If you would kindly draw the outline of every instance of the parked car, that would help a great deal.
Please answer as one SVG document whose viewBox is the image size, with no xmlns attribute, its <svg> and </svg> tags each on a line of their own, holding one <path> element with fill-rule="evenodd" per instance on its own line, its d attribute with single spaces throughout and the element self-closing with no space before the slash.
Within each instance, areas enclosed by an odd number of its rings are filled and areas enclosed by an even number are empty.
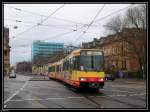
<svg viewBox="0 0 150 112">
<path fill-rule="evenodd" d="M 13 72 L 9 75 L 9 78 L 16 78 L 16 74 L 17 73 Z"/>
<path fill-rule="evenodd" d="M 106 74 L 105 76 L 105 80 L 110 80 L 114 81 L 115 79 L 114 75 L 112 74 Z"/>
</svg>

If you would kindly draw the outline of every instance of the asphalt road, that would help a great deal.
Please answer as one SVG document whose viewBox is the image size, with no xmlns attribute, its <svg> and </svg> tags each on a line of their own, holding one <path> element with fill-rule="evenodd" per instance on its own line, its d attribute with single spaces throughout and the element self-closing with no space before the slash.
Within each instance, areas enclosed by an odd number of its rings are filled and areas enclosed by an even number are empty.
<svg viewBox="0 0 150 112">
<path fill-rule="evenodd" d="M 143 109 L 147 108 L 146 87 L 146 81 L 140 80 L 133 80 L 117 79 L 114 81 L 106 81 L 105 84 L 104 88 L 99 90 L 98 92 L 86 91 L 77 91 L 73 89 L 68 87 L 64 84 L 60 82 L 52 80 L 48 80 L 48 78 L 43 80 L 30 80 L 35 78 L 21 75 L 17 75 L 17 79 L 10 79 L 6 77 L 5 76 L 4 83 L 4 109 L 10 109 L 23 108 L 31 109 L 29 108 L 48 109 L 46 108 L 53 109 L 60 109 L 65 108 L 65 109 L 69 108 L 69 109 L 73 108 L 74 110 L 75 108 L 82 109 L 80 108 L 89 109 L 89 108 L 94 109 Z M 39 79 L 41 78 L 36 78 Z"/>
</svg>

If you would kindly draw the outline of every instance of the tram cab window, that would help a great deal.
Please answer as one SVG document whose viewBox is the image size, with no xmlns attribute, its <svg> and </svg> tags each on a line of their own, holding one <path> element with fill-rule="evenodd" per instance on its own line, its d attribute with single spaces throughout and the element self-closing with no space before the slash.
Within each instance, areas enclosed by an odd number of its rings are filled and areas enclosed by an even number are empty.
<svg viewBox="0 0 150 112">
<path fill-rule="evenodd" d="M 87 52 L 83 51 L 81 54 L 80 59 L 80 70 L 82 71 L 83 70 L 88 71 L 86 70 L 91 71 L 99 71 L 103 69 L 103 65 L 104 59 L 103 58 L 103 54 L 100 52 L 86 51 Z"/>
</svg>

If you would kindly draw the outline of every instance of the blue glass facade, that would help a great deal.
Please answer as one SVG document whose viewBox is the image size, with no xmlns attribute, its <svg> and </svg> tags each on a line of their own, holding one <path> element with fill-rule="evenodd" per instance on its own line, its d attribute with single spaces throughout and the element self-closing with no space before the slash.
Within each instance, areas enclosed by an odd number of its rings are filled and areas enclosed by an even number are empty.
<svg viewBox="0 0 150 112">
<path fill-rule="evenodd" d="M 64 48 L 64 44 L 62 43 L 53 43 L 39 41 L 33 42 L 32 47 L 32 59 L 33 61 L 37 54 L 39 57 L 39 55 L 45 57 L 47 57 L 54 54 L 55 53 L 60 51 Z"/>
</svg>

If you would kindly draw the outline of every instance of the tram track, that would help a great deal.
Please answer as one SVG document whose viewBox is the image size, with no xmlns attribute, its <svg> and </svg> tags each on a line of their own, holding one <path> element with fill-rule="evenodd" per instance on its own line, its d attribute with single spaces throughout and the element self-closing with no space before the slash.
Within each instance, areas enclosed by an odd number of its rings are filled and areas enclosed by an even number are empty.
<svg viewBox="0 0 150 112">
<path fill-rule="evenodd" d="M 70 90 L 78 95 L 81 95 L 79 96 L 83 97 L 93 103 L 96 104 L 99 109 L 101 109 L 105 107 L 101 104 L 100 104 L 94 100 L 92 98 L 94 97 L 97 98 L 94 96 L 91 98 L 89 97 L 91 96 L 89 96 L 85 94 L 86 95 L 82 94 L 76 92 L 80 92 L 76 90 L 78 89 L 76 89 L 71 87 L 69 87 Z"/>
</svg>

